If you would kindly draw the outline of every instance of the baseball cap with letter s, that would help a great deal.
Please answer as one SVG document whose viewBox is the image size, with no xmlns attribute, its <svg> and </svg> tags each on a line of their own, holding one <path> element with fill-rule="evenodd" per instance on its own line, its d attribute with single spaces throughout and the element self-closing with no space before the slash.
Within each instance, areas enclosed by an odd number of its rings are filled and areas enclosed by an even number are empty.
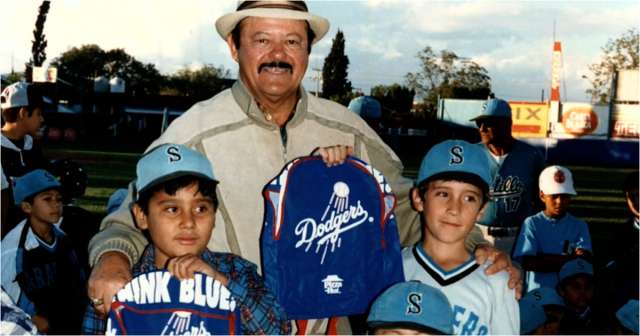
<svg viewBox="0 0 640 336">
<path fill-rule="evenodd" d="M 313 44 L 317 42 L 328 32 L 330 24 L 328 20 L 324 18 L 310 13 L 305 2 L 300 0 L 295 1 L 275 0 L 250 1 L 246 0 L 239 0 L 237 6 L 236 11 L 222 16 L 215 23 L 216 29 L 220 36 L 224 39 L 229 35 L 240 21 L 248 17 L 256 17 L 297 20 L 304 20 L 308 22 L 310 28 L 315 35 L 314 40 L 310 42 Z"/>
<path fill-rule="evenodd" d="M 446 296 L 438 289 L 416 281 L 409 281 L 396 284 L 387 289 L 374 301 L 367 319 L 368 326 L 372 328 L 406 328 L 438 334 L 453 334 L 454 317 L 451 305 Z"/>
<path fill-rule="evenodd" d="M 435 176 L 444 173 L 463 173 L 477 176 L 484 183 L 488 186 L 492 180 L 487 156 L 478 145 L 472 144 L 462 140 L 446 140 L 432 147 L 423 159 L 418 174 L 417 182 L 418 185 Z"/>
<path fill-rule="evenodd" d="M 490 99 L 485 102 L 483 102 L 481 110 L 479 115 L 469 120 L 474 121 L 478 119 L 492 117 L 512 118 L 512 112 L 509 104 L 507 101 L 500 99 Z"/>
<path fill-rule="evenodd" d="M 562 283 L 564 280 L 573 276 L 582 275 L 594 276 L 593 268 L 592 264 L 585 260 L 580 258 L 576 258 L 566 262 L 559 271 L 558 276 L 558 283 Z"/>
<path fill-rule="evenodd" d="M 573 180 L 571 172 L 565 167 L 554 165 L 546 168 L 540 173 L 539 180 L 539 189 L 546 195 L 564 194 L 577 195 L 573 185 Z"/>
<path fill-rule="evenodd" d="M 211 163 L 204 155 L 183 145 L 175 144 L 163 144 L 147 152 L 138 162 L 136 168 L 136 180 L 135 185 L 138 194 L 162 182 L 182 176 L 191 175 L 211 180 L 216 181 Z"/>
<path fill-rule="evenodd" d="M 28 198 L 32 196 L 50 189 L 60 189 L 61 185 L 57 179 L 50 173 L 42 169 L 36 169 L 20 177 L 15 178 L 13 181 L 13 189 L 14 203 L 18 206 Z"/>
</svg>

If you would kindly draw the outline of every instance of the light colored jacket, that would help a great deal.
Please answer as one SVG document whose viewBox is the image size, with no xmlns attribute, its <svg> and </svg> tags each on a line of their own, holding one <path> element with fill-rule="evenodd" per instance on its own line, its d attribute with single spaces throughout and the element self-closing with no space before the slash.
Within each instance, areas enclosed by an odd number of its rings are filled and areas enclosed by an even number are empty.
<svg viewBox="0 0 640 336">
<path fill-rule="evenodd" d="M 199 102 L 174 121 L 169 127 L 149 148 L 153 148 L 164 143 L 175 143 L 184 144 L 206 155 L 212 163 L 215 176 L 220 182 L 218 190 L 219 206 L 216 216 L 216 223 L 208 247 L 212 251 L 233 253 L 261 266 L 259 244 L 264 210 L 262 191 L 267 182 L 276 176 L 287 162 L 297 157 L 309 155 L 315 148 L 337 145 L 349 145 L 354 147 L 354 155 L 366 161 L 383 173 L 398 198 L 396 214 L 401 241 L 405 247 L 421 240 L 419 214 L 411 209 L 409 195 L 412 181 L 402 176 L 403 166 L 398 157 L 362 119 L 339 104 L 309 95 L 302 87 L 294 115 L 285 127 L 286 137 L 282 136 L 280 127 L 267 120 L 241 81 L 237 81 L 232 88 L 224 91 L 209 100 Z M 104 218 L 100 231 L 89 244 L 90 260 L 92 266 L 101 254 L 115 250 L 124 252 L 133 264 L 140 256 L 147 242 L 135 225 L 128 209 L 129 197 L 117 211 Z"/>
</svg>

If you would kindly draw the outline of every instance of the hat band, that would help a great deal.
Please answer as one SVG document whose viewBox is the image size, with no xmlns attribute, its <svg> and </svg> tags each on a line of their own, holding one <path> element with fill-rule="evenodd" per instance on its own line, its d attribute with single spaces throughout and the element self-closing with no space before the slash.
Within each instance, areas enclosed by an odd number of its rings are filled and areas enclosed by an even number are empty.
<svg viewBox="0 0 640 336">
<path fill-rule="evenodd" d="M 286 3 L 276 3 L 273 1 L 244 1 L 238 6 L 237 11 L 256 8 L 265 8 L 286 9 L 305 12 L 308 12 L 308 9 L 304 1 L 286 1 Z"/>
</svg>

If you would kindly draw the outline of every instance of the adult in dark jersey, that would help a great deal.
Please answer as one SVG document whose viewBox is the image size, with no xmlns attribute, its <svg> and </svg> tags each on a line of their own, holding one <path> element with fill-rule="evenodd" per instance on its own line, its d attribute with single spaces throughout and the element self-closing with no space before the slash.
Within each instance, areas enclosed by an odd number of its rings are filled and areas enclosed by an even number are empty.
<svg viewBox="0 0 640 336">
<path fill-rule="evenodd" d="M 6 87 L 0 95 L 0 105 L 3 122 L 1 130 L 1 161 L 3 178 L 10 182 L 2 187 L 2 215 L 1 232 L 2 238 L 24 217 L 19 209 L 13 205 L 11 190 L 11 179 L 25 174 L 37 168 L 47 168 L 47 163 L 43 156 L 40 148 L 34 138 L 36 133 L 44 121 L 42 114 L 44 103 L 41 93 L 37 85 L 22 82 L 18 82 Z"/>
</svg>

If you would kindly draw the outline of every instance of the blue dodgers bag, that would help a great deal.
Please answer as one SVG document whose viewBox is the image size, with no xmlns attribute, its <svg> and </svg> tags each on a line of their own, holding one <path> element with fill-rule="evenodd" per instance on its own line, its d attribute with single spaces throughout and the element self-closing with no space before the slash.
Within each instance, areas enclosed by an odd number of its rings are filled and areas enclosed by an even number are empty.
<svg viewBox="0 0 640 336">
<path fill-rule="evenodd" d="M 193 279 L 179 280 L 171 275 L 168 271 L 155 271 L 141 274 L 130 281 L 114 298 L 107 321 L 106 335 L 193 335 L 226 334 L 232 335 L 241 333 L 240 314 L 235 300 L 227 288 L 207 275 L 196 273 Z"/>
<path fill-rule="evenodd" d="M 328 167 L 319 156 L 297 158 L 287 164 L 281 173 L 266 186 L 263 192 L 265 203 L 265 217 L 261 240 L 261 252 L 265 279 L 290 319 L 303 320 L 364 313 L 378 294 L 391 285 L 403 280 L 403 273 L 400 244 L 394 214 L 396 199 L 382 174 L 361 160 L 349 156 L 344 164 Z"/>
</svg>

